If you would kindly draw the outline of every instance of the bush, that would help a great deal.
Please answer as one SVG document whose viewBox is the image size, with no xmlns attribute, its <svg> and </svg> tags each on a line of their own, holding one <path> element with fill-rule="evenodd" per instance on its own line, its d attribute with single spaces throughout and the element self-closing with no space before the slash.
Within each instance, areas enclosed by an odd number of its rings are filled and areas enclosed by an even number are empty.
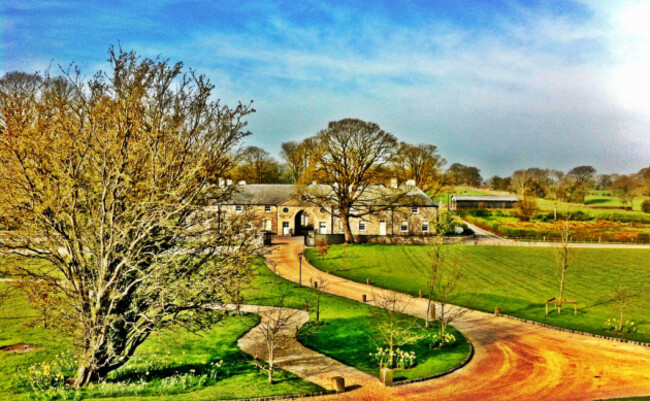
<svg viewBox="0 0 650 401">
<path fill-rule="evenodd" d="M 633 321 L 628 320 L 624 321 L 622 328 L 619 331 L 619 320 L 615 318 L 609 318 L 605 323 L 605 330 L 611 332 L 615 332 L 621 334 L 632 334 L 636 333 L 637 329 L 637 324 Z"/>
<path fill-rule="evenodd" d="M 642 203 L 641 208 L 641 210 L 645 213 L 650 213 L 650 200 L 646 200 Z"/>
</svg>

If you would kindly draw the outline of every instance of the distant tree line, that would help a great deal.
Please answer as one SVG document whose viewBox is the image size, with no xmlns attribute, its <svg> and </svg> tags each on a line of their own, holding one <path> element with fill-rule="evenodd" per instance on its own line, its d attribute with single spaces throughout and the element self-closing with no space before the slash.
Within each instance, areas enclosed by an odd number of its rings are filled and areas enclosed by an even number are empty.
<svg viewBox="0 0 650 401">
<path fill-rule="evenodd" d="M 640 196 L 650 196 L 650 167 L 643 168 L 634 174 L 601 174 L 597 175 L 594 167 L 586 165 L 574 167 L 566 173 L 558 170 L 537 168 L 535 167 L 516 171 L 509 177 L 492 176 L 488 182 L 493 189 L 513 192 L 522 197 L 526 195 L 557 201 L 566 201 L 578 203 L 584 203 L 586 194 L 592 190 L 599 190 L 608 191 L 613 196 L 618 197 L 624 207 L 630 206 L 634 198 Z"/>
</svg>

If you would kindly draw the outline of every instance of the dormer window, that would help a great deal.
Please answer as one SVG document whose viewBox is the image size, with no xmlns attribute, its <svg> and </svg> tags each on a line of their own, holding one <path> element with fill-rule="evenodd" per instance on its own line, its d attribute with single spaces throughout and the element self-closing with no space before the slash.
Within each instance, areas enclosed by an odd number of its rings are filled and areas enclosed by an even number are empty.
<svg viewBox="0 0 650 401">
<path fill-rule="evenodd" d="M 412 213 L 414 214 L 418 214 L 419 212 L 419 207 L 412 207 Z"/>
<path fill-rule="evenodd" d="M 235 207 L 235 211 L 238 212 L 242 212 L 243 208 L 241 205 L 236 205 Z"/>
</svg>

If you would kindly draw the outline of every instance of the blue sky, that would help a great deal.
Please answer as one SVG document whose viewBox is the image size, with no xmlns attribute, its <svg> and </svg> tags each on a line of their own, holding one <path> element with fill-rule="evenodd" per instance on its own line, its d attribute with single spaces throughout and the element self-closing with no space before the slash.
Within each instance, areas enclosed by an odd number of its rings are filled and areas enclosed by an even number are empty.
<svg viewBox="0 0 650 401">
<path fill-rule="evenodd" d="M 34 71 L 75 61 L 88 76 L 104 67 L 108 45 L 118 43 L 145 56 L 161 55 L 204 73 L 217 85 L 216 96 L 231 104 L 254 99 L 257 112 L 248 121 L 253 134 L 246 143 L 262 146 L 277 156 L 281 142 L 309 137 L 326 126 L 328 121 L 351 117 L 373 121 L 405 142 L 436 144 L 449 163 L 458 162 L 479 167 L 486 178 L 494 174 L 509 175 L 513 170 L 535 166 L 565 169 L 588 163 L 602 172 L 632 173 L 650 164 L 650 28 L 650 3 L 630 1 L 461 1 L 368 1 L 348 2 L 330 1 L 251 2 L 243 1 L 3 1 L 0 10 L 0 74 L 11 70 Z"/>
</svg>

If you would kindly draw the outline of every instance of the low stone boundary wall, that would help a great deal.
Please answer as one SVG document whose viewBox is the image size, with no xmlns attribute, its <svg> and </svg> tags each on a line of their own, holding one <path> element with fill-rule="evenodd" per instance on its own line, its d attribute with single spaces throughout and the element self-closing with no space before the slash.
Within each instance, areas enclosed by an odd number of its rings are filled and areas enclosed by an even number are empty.
<svg viewBox="0 0 650 401">
<path fill-rule="evenodd" d="M 395 245 L 431 245 L 436 243 L 437 237 L 433 235 L 357 235 L 356 238 L 359 244 Z M 315 242 L 323 241 L 329 245 L 336 245 L 345 243 L 345 238 L 344 234 L 315 234 Z M 445 237 L 444 240 L 447 243 L 452 243 L 469 239 L 473 239 L 474 235 L 468 235 L 466 236 L 453 236 Z"/>
<path fill-rule="evenodd" d="M 500 313 L 498 317 L 502 317 L 523 322 L 555 330 L 588 336 L 600 339 L 610 340 L 611 341 L 625 343 L 647 347 L 650 347 L 650 343 L 626 339 L 624 338 L 612 337 L 596 334 L 555 326 L 544 323 L 522 318 L 516 317 L 511 315 Z"/>
<path fill-rule="evenodd" d="M 264 397 L 246 398 L 232 399 L 222 400 L 220 399 L 212 401 L 268 401 L 283 400 L 314 397 L 336 394 L 336 390 L 324 390 L 324 391 L 308 393 L 298 394 L 294 394 L 271 396 Z"/>
</svg>

